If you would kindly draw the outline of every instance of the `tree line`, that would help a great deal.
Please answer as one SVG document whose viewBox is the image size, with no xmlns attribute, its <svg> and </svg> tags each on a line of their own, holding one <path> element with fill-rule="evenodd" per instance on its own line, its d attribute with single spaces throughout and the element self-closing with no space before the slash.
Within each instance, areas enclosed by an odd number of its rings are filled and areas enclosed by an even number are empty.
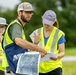
<svg viewBox="0 0 76 75">
<path fill-rule="evenodd" d="M 25 37 L 29 40 L 30 42 L 30 40 L 29 36 L 31 32 L 37 28 L 42 26 L 42 16 L 45 11 L 50 9 L 56 12 L 59 25 L 59 29 L 60 29 L 65 33 L 66 41 L 66 47 L 75 47 L 76 41 L 76 33 L 75 35 L 76 29 L 75 30 L 76 26 L 75 23 L 76 25 L 76 0 L 21 0 L 21 2 L 20 3 L 25 1 L 29 2 L 34 6 L 35 10 L 34 14 L 30 22 L 31 23 L 26 24 L 25 29 L 26 30 L 27 28 L 27 31 L 25 31 L 27 36 Z M 3 10 L 4 8 L 0 6 L 0 17 L 2 17 L 6 18 L 8 24 L 13 20 L 16 18 L 17 18 L 17 7 L 19 5 L 16 5 L 16 6 L 13 10 L 9 9 L 5 10 L 6 11 Z"/>
</svg>

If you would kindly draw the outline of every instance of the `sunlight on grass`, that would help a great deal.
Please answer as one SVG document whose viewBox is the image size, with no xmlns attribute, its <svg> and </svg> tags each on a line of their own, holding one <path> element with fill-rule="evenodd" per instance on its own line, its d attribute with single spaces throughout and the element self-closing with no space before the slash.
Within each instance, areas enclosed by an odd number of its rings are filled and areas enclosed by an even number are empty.
<svg viewBox="0 0 76 75">
<path fill-rule="evenodd" d="M 66 48 L 65 51 L 65 55 L 70 56 L 68 55 L 72 55 L 75 56 L 76 54 L 76 48 Z"/>
<path fill-rule="evenodd" d="M 76 62 L 64 62 L 63 65 L 63 75 L 76 75 Z"/>
</svg>

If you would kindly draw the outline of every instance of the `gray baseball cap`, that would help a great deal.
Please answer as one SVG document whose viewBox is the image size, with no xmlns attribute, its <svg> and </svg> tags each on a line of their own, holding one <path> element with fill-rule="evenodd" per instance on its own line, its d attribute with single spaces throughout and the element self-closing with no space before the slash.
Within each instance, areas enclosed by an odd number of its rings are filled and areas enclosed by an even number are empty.
<svg viewBox="0 0 76 75">
<path fill-rule="evenodd" d="M 43 14 L 42 19 L 43 19 L 42 22 L 43 24 L 47 24 L 51 26 L 53 25 L 56 19 L 56 13 L 55 12 L 51 10 L 48 10 Z"/>
<path fill-rule="evenodd" d="M 6 23 L 6 19 L 2 17 L 0 17 L 0 24 L 5 25 L 9 25 Z"/>
</svg>

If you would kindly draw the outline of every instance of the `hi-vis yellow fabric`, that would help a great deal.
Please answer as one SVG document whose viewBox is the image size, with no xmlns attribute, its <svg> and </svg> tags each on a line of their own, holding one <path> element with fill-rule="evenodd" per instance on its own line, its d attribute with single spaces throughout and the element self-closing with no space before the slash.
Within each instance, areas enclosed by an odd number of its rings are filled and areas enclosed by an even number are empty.
<svg viewBox="0 0 76 75">
<path fill-rule="evenodd" d="M 16 73 L 17 65 L 19 59 L 17 56 L 26 52 L 28 52 L 28 49 L 23 48 L 15 44 L 15 42 L 10 38 L 10 36 L 9 36 L 8 32 L 9 32 L 9 27 L 16 24 L 18 24 L 22 29 L 21 29 L 21 37 L 22 39 L 26 40 L 25 34 L 24 34 L 24 30 L 23 27 L 18 20 L 15 20 L 9 24 L 7 28 L 3 39 L 3 47 L 6 54 L 7 59 L 10 69 L 12 70 L 13 73 Z M 15 56 L 16 56 L 16 57 Z M 17 57 L 17 58 L 16 57 Z"/>
<path fill-rule="evenodd" d="M 46 45 L 44 44 L 44 34 L 43 34 L 43 27 L 41 28 L 41 30 L 40 30 L 40 41 L 42 45 L 41 45 L 43 48 L 45 48 L 45 50 L 47 50 L 47 52 L 52 52 L 56 54 L 58 54 L 59 53 L 59 51 L 57 47 L 58 47 L 58 42 L 60 38 L 62 35 L 65 36 L 65 34 L 61 30 L 57 29 L 55 26 L 50 36 L 49 37 L 47 42 Z M 56 61 L 50 60 L 50 61 L 45 61 L 45 62 L 42 62 L 40 63 L 39 71 L 40 73 L 46 73 L 51 71 L 59 67 L 62 67 L 62 59 L 61 58 L 56 60 Z M 36 31 L 38 31 L 38 29 Z M 57 32 L 57 30 L 59 31 Z M 53 45 L 55 45 L 53 46 Z M 39 28 L 40 29 L 40 28 Z M 57 33 L 57 34 L 56 33 Z M 55 34 L 56 34 L 56 35 Z M 55 43 L 55 44 L 54 44 Z"/>
<path fill-rule="evenodd" d="M 7 60 L 5 53 L 3 53 L 2 58 L 3 58 L 2 63 L 2 67 L 6 69 L 6 67 L 8 67 L 9 66 Z"/>
<path fill-rule="evenodd" d="M 11 25 L 15 24 L 13 23 L 18 23 L 22 28 L 22 25 L 17 21 L 19 20 L 14 20 L 14 21 L 10 23 L 10 25 L 9 24 L 6 30 L 5 35 L 7 37 L 4 37 L 4 41 L 3 45 L 4 49 L 6 45 L 14 43 L 10 38 L 8 34 L 8 29 L 10 26 Z M 26 39 L 23 29 L 22 32 L 22 38 L 26 40 Z M 6 38 L 7 38 L 7 39 L 6 40 Z"/>
<path fill-rule="evenodd" d="M 4 44 L 3 42 L 3 47 L 4 49 L 6 45 L 14 43 L 10 38 L 8 34 L 8 28 L 10 27 L 11 24 L 12 25 L 14 23 L 18 23 L 21 27 L 22 25 L 16 20 L 14 21 L 11 23 L 10 22 L 10 25 L 9 25 L 8 26 L 6 30 L 5 35 L 7 37 L 4 37 L 4 42 L 3 40 Z M 2 62 L 2 67 L 7 67 L 8 65 L 6 58 L 5 52 L 3 55 L 2 53 L 2 56 L 4 60 Z M 24 31 L 22 31 L 22 38 L 25 39 L 26 39 L 24 33 Z"/>
<path fill-rule="evenodd" d="M 8 65 L 6 57 L 4 52 L 2 53 L 0 53 L 0 55 L 2 58 L 2 62 L 0 62 L 0 70 L 4 71 Z M 3 50 L 0 42 L 0 50 L 4 51 Z"/>
</svg>

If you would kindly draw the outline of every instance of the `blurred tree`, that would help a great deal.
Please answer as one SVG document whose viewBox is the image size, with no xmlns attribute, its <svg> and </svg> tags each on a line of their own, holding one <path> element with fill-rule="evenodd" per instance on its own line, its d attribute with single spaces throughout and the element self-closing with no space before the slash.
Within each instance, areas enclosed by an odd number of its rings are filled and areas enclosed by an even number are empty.
<svg viewBox="0 0 76 75">
<path fill-rule="evenodd" d="M 48 1 L 44 0 L 34 0 L 36 1 L 30 0 L 21 0 L 21 2 L 22 2 L 26 1 L 31 3 L 34 7 L 35 11 L 31 21 L 29 24 L 29 27 L 27 24 L 25 28 L 27 28 L 28 29 L 26 33 L 26 35 L 29 35 L 31 32 L 37 28 L 41 27 L 42 25 L 42 16 L 45 11 L 49 9 L 50 9 L 54 10 L 56 7 L 56 0 L 46 0 Z M 28 36 L 26 37 L 30 38 Z M 29 31 L 30 29 L 30 33 Z M 31 24 L 31 25 L 30 26 L 30 24 Z"/>
<path fill-rule="evenodd" d="M 25 30 L 27 37 L 27 39 L 30 40 L 29 37 L 30 33 L 37 28 L 42 26 L 42 16 L 45 11 L 50 9 L 55 11 L 57 15 L 57 17 L 59 24 L 59 28 L 63 31 L 65 32 L 66 36 L 65 35 L 66 39 L 66 47 L 75 47 L 76 39 L 75 41 L 76 37 L 76 34 L 75 36 L 76 28 L 75 30 L 76 26 L 75 23 L 76 25 L 76 0 L 21 0 L 21 2 L 25 2 L 26 1 L 31 3 L 34 7 L 35 11 L 33 16 L 30 22 L 31 23 L 29 23 L 25 25 L 26 27 L 25 26 Z M 0 17 L 1 16 L 6 18 L 8 23 L 9 23 L 16 18 L 17 18 L 17 8 L 18 4 L 14 10 L 11 10 L 7 9 L 7 11 L 3 12 L 1 10 L 4 8 L 0 7 Z M 27 32 L 26 30 L 27 28 Z"/>
<path fill-rule="evenodd" d="M 75 30 L 76 26 L 75 23 L 76 25 L 76 0 L 60 0 L 62 9 L 63 9 L 61 13 L 62 14 L 61 18 L 62 17 L 61 21 L 59 18 L 60 22 L 59 20 L 60 24 L 60 27 L 64 32 L 65 30 L 67 42 L 67 47 L 75 47 L 76 39 L 75 41 L 76 37 L 76 34 L 75 36 L 76 28 Z"/>
</svg>

